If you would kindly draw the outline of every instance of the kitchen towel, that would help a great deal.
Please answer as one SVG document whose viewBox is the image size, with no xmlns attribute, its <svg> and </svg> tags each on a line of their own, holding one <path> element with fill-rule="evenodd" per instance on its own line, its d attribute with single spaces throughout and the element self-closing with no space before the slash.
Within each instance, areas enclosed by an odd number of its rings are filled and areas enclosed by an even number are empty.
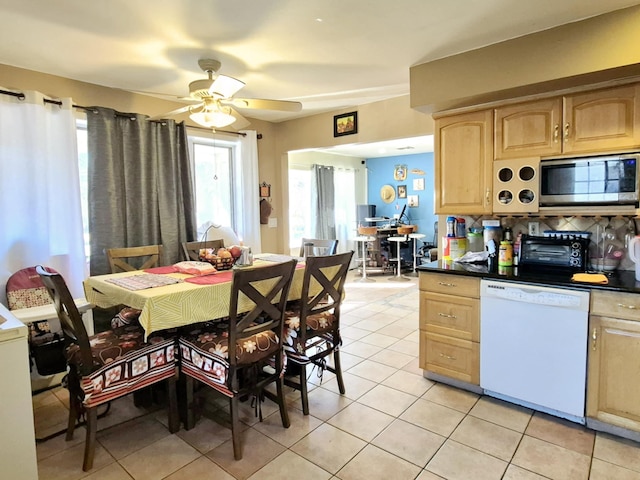
<svg viewBox="0 0 640 480">
<path fill-rule="evenodd" d="M 576 273 L 572 277 L 572 281 L 581 282 L 603 284 L 608 284 L 608 278 L 603 274 Z"/>
</svg>

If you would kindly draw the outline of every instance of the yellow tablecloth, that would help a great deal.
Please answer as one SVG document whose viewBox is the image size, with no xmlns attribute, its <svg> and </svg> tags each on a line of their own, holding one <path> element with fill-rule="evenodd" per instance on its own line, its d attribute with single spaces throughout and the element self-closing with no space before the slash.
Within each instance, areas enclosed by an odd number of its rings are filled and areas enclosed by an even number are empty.
<svg viewBox="0 0 640 480">
<path fill-rule="evenodd" d="M 89 277 L 84 282 L 85 295 L 89 302 L 103 308 L 119 305 L 125 305 L 142 310 L 139 320 L 147 335 L 155 331 L 173 328 L 223 317 L 228 315 L 232 281 L 209 285 L 201 285 L 185 282 L 164 286 L 132 291 L 109 282 L 108 279 L 143 274 L 143 270 Z M 288 299 L 293 300 L 300 299 L 305 268 L 296 268 Z M 247 311 L 253 306 L 252 302 L 245 298 L 240 300 L 239 311 Z M 180 279 L 187 278 L 191 275 L 172 273 L 166 275 Z M 272 262 L 256 260 L 254 266 L 268 265 Z"/>
</svg>

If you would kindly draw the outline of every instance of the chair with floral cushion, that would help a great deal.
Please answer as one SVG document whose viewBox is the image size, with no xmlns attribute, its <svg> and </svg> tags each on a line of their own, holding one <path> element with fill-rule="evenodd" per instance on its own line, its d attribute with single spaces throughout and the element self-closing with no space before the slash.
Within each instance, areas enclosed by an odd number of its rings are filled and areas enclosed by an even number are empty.
<svg viewBox="0 0 640 480">
<path fill-rule="evenodd" d="M 184 376 L 188 411 L 185 429 L 191 429 L 194 423 L 194 410 L 197 406 L 193 396 L 195 379 L 225 396 L 229 399 L 234 458 L 239 461 L 243 456 L 240 441 L 239 402 L 241 397 L 252 396 L 261 419 L 260 401 L 266 396 L 278 404 L 283 425 L 286 429 L 290 425 L 284 395 L 283 371 L 285 358 L 282 342 L 283 319 L 288 294 L 296 264 L 296 259 L 287 262 L 247 269 L 234 270 L 231 289 L 229 317 L 188 327 L 179 337 L 180 355 L 180 371 Z M 264 389 L 270 383 L 276 383 L 277 396 Z"/>
<path fill-rule="evenodd" d="M 307 256 L 303 283 L 301 300 L 289 303 L 285 316 L 284 348 L 288 359 L 287 375 L 285 379 L 285 384 L 300 391 L 304 415 L 309 415 L 307 380 L 307 365 L 312 364 L 322 370 L 326 369 L 336 374 L 340 393 L 344 395 L 345 391 L 340 362 L 339 347 L 341 343 L 340 330 L 340 310 L 348 268 L 354 252 L 350 251 L 346 253 L 326 256 Z M 326 357 L 333 354 L 334 366 L 327 366 Z"/>
<path fill-rule="evenodd" d="M 138 325 L 130 325 L 88 336 L 80 315 L 64 280 L 60 274 L 48 272 L 41 266 L 37 266 L 36 270 L 53 301 L 64 335 L 66 348 L 65 353 L 68 367 L 67 386 L 69 393 L 69 413 L 66 440 L 72 440 L 76 424 L 84 415 L 86 423 L 86 435 L 83 468 L 85 472 L 92 468 L 96 444 L 97 414 L 98 406 L 147 386 L 164 380 L 168 380 L 169 430 L 173 433 L 179 429 L 176 389 L 176 378 L 175 335 L 157 333 L 151 334 L 148 341 L 144 342 L 144 330 Z"/>
</svg>

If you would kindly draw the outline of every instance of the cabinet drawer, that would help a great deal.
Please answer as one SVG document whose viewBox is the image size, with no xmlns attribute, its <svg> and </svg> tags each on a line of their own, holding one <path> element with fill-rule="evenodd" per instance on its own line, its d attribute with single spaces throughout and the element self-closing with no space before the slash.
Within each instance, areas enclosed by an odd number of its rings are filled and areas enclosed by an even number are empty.
<svg viewBox="0 0 640 480">
<path fill-rule="evenodd" d="M 420 290 L 446 294 L 479 298 L 480 283 L 480 279 L 474 277 L 436 273 L 428 273 L 420 272 L 419 285 Z"/>
<path fill-rule="evenodd" d="M 479 299 L 426 292 L 420 292 L 420 328 L 428 332 L 479 342 Z"/>
<path fill-rule="evenodd" d="M 631 320 L 640 321 L 640 294 L 616 292 L 608 292 L 592 290 L 591 297 L 591 309 L 590 313 L 604 316 Z"/>
<path fill-rule="evenodd" d="M 425 370 L 473 384 L 479 385 L 479 347 L 478 343 L 425 332 L 421 332 L 420 366 Z"/>
</svg>

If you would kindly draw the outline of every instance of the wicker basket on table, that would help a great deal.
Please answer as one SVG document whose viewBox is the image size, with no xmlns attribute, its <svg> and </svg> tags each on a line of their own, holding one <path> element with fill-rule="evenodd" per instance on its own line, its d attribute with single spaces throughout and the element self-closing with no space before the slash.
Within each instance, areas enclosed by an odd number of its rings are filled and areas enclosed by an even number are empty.
<svg viewBox="0 0 640 480">
<path fill-rule="evenodd" d="M 211 263 L 218 271 L 227 270 L 232 268 L 235 262 L 235 258 L 229 257 L 211 256 L 211 254 L 206 258 L 201 251 L 199 256 L 201 261 Z"/>
<path fill-rule="evenodd" d="M 415 225 L 404 225 L 406 226 L 401 226 L 397 227 L 397 233 L 400 235 L 405 235 L 413 233 L 416 230 Z"/>
</svg>

